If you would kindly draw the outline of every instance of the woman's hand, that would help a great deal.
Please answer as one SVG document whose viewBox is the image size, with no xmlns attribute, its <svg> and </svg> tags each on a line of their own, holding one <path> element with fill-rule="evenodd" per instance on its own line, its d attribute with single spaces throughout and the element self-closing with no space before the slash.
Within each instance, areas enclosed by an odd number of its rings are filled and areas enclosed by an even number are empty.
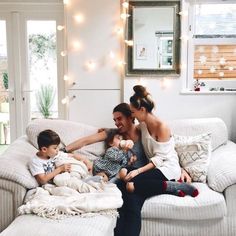
<svg viewBox="0 0 236 236">
<path fill-rule="evenodd" d="M 191 177 L 190 176 L 187 171 L 185 171 L 182 167 L 181 170 L 181 175 L 180 180 L 183 182 L 191 183 L 192 181 Z"/>
<path fill-rule="evenodd" d="M 136 169 L 128 173 L 124 179 L 125 182 L 127 182 L 134 178 L 136 176 L 140 173 L 139 170 L 140 169 Z"/>
</svg>

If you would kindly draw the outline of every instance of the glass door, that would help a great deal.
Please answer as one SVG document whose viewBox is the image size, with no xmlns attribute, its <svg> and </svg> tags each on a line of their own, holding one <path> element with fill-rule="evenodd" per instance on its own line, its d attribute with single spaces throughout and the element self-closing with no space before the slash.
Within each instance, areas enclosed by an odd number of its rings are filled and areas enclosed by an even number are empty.
<svg viewBox="0 0 236 236">
<path fill-rule="evenodd" d="M 10 143 L 11 141 L 25 133 L 25 129 L 27 125 L 32 119 L 41 118 L 65 118 L 65 112 L 62 104 L 58 102 L 65 96 L 65 93 L 63 80 L 64 62 L 60 52 L 64 50 L 63 39 L 64 32 L 57 30 L 57 25 L 63 25 L 63 4 L 50 5 L 44 4 L 32 4 L 28 3 L 25 7 L 21 5 L 6 5 L 4 8 L 5 12 L 0 12 L 0 31 L 5 33 L 0 38 L 0 109 L 0 144 Z"/>
<path fill-rule="evenodd" d="M 10 126 L 9 107 L 9 95 L 8 93 L 9 89 L 8 68 L 7 46 L 6 35 L 6 20 L 0 19 L 0 30 L 1 34 L 0 41 L 0 154 L 6 147 L 6 145 L 10 143 Z"/>
</svg>

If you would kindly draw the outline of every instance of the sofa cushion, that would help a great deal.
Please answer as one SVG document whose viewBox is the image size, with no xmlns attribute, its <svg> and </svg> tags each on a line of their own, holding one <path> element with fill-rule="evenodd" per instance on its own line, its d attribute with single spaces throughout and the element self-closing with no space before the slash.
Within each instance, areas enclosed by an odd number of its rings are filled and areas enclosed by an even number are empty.
<svg viewBox="0 0 236 236">
<path fill-rule="evenodd" d="M 94 217 L 85 217 L 75 216 L 63 219 L 64 220 L 53 220 L 33 215 L 23 215 L 16 218 L 1 234 L 1 236 L 12 236 L 16 235 L 23 236 L 53 236 L 51 235 L 64 236 L 66 235 L 71 236 L 80 236 L 78 235 L 84 236 L 88 235 L 91 236 L 108 236 L 113 235 L 113 230 L 115 226 L 116 222 L 116 217 L 111 217 L 99 215 Z"/>
<path fill-rule="evenodd" d="M 63 145 L 67 145 L 73 142 L 82 137 L 83 137 L 96 133 L 98 130 L 98 128 L 91 126 L 71 121 L 65 120 L 61 120 L 41 119 L 36 119 L 29 123 L 26 129 L 26 133 L 30 141 L 34 147 L 38 148 L 37 141 L 37 137 L 40 132 L 46 129 L 50 129 L 56 132 L 60 137 Z M 94 157 L 88 154 L 90 153 L 96 156 L 102 155 L 104 152 L 104 142 L 99 142 L 94 144 L 88 145 L 82 148 L 81 151 L 83 151 L 84 155 L 87 155 L 92 158 Z"/>
<path fill-rule="evenodd" d="M 179 158 L 179 162 L 181 166 L 182 167 L 189 173 L 192 179 L 192 181 L 197 182 L 201 182 L 205 183 L 206 181 L 207 172 L 209 160 L 211 152 L 211 134 L 200 134 L 202 135 L 192 136 L 184 136 L 174 135 L 175 143 L 175 148 Z"/>
<path fill-rule="evenodd" d="M 222 145 L 227 143 L 228 137 L 227 127 L 226 126 L 224 122 L 219 118 L 200 118 L 198 119 L 191 119 L 175 120 L 169 123 L 172 133 L 175 134 L 186 136 L 193 136 L 205 133 L 211 133 L 212 137 L 212 150 L 214 150 L 218 147 Z"/>
<path fill-rule="evenodd" d="M 226 215 L 226 205 L 223 194 L 214 191 L 209 188 L 206 184 L 200 183 L 193 183 L 198 188 L 199 192 L 198 196 L 194 198 L 189 196 L 181 197 L 165 194 L 157 196 L 152 197 L 145 201 L 142 211 L 142 217 L 144 218 L 153 219 L 157 218 L 162 219 L 190 220 L 201 220 L 221 218 Z"/>
<path fill-rule="evenodd" d="M 212 152 L 212 154 L 208 170 L 208 185 L 214 190 L 219 192 L 223 192 L 227 187 L 236 183 L 236 170 L 235 172 L 236 164 L 236 144 L 230 141 L 228 141 L 227 145 L 223 146 Z"/>
</svg>

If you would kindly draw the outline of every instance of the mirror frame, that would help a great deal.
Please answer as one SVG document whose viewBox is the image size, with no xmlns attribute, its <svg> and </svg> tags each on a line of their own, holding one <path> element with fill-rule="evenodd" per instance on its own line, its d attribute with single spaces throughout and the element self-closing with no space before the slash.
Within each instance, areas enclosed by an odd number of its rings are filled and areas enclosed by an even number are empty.
<svg viewBox="0 0 236 236">
<path fill-rule="evenodd" d="M 173 46 L 174 53 L 173 60 L 174 58 L 173 68 L 169 69 L 133 69 L 133 57 L 134 59 L 133 50 L 133 46 L 125 46 L 125 58 L 127 63 L 125 69 L 125 74 L 129 77 L 134 76 L 138 77 L 143 76 L 150 76 L 154 77 L 167 76 L 179 76 L 180 72 L 180 26 L 180 1 L 129 1 L 129 5 L 128 14 L 130 15 L 126 23 L 126 33 L 125 38 L 129 40 L 133 40 L 133 9 L 136 7 L 148 6 L 149 7 L 164 7 L 169 6 L 174 8 L 174 16 L 173 29 L 174 27 Z"/>
</svg>

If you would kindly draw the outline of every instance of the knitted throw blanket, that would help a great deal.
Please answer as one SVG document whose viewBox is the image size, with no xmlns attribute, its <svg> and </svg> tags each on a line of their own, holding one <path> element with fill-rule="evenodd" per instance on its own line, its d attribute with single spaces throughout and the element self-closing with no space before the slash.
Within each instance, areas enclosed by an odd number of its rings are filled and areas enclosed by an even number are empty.
<svg viewBox="0 0 236 236">
<path fill-rule="evenodd" d="M 38 187 L 29 191 L 26 196 L 25 204 L 18 208 L 18 212 L 20 215 L 25 214 L 35 214 L 39 216 L 54 219 L 61 219 L 68 216 L 79 215 L 84 217 L 99 214 L 104 214 L 116 217 L 118 214 L 116 209 L 122 206 L 123 201 L 122 200 L 121 193 L 115 184 L 110 183 L 108 184 L 104 184 L 104 187 L 102 191 L 93 192 L 85 193 L 80 193 L 72 188 L 66 187 L 58 187 L 54 185 L 47 184 L 42 187 Z"/>
<path fill-rule="evenodd" d="M 114 216 L 118 215 L 116 209 L 122 206 L 123 201 L 122 200 L 121 193 L 114 183 L 105 183 L 102 181 L 97 182 L 92 180 L 92 177 L 88 175 L 87 168 L 84 163 L 73 158 L 60 156 L 55 162 L 56 166 L 59 166 L 65 163 L 71 163 L 72 167 L 70 173 L 66 172 L 56 176 L 53 181 L 56 185 L 49 184 L 30 190 L 27 194 L 25 200 L 25 204 L 18 208 L 18 214 L 35 214 L 39 216 L 55 219 L 60 219 L 69 216 L 77 215 L 86 216 L 100 214 L 104 214 Z"/>
</svg>

